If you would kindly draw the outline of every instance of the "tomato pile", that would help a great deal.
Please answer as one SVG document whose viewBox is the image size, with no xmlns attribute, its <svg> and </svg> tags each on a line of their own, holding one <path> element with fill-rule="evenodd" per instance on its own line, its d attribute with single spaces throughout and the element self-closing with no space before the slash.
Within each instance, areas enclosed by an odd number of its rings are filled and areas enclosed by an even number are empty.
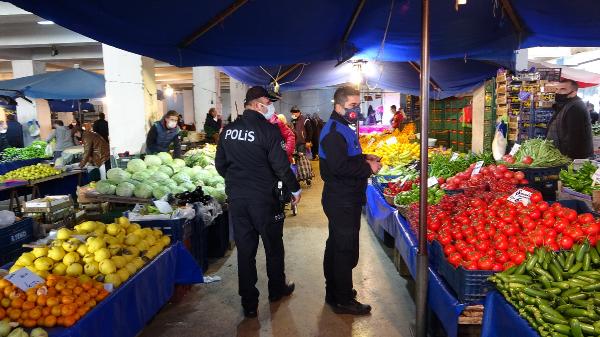
<svg viewBox="0 0 600 337">
<path fill-rule="evenodd" d="M 536 247 L 546 246 L 555 251 L 562 249 L 570 249 L 574 243 L 588 239 L 593 246 L 597 243 L 600 230 L 600 221 L 588 213 L 578 215 L 576 211 L 562 206 L 558 202 L 551 205 L 544 201 L 539 191 L 532 194 L 530 204 L 526 206 L 521 203 L 513 203 L 507 200 L 508 192 L 488 191 L 472 196 L 461 194 L 445 196 L 438 205 L 429 207 L 427 217 L 427 241 L 437 240 L 442 246 L 448 261 L 456 267 L 461 266 L 468 270 L 486 270 L 501 271 L 524 262 L 527 252 L 532 253 Z M 414 231 L 417 224 L 418 205 L 412 209 L 410 220 Z"/>
<path fill-rule="evenodd" d="M 489 188 L 490 191 L 505 192 L 510 192 L 514 190 L 516 185 L 524 185 L 528 184 L 524 173 L 520 171 L 514 172 L 510 171 L 504 164 L 483 166 L 477 174 L 472 174 L 476 164 L 471 164 L 468 169 L 449 178 L 440 186 L 446 190 L 469 189 L 475 188 L 484 190 Z"/>
<path fill-rule="evenodd" d="M 386 188 L 384 188 L 384 194 L 394 196 L 401 192 L 409 191 L 412 190 L 413 184 L 418 184 L 418 179 L 414 179 L 416 180 L 408 180 L 403 183 L 401 182 L 388 182 Z"/>
</svg>

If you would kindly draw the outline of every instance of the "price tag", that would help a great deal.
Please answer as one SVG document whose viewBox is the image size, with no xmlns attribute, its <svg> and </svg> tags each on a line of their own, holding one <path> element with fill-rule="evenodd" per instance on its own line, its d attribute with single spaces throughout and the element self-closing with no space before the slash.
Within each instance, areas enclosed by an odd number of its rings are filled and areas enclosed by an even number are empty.
<svg viewBox="0 0 600 337">
<path fill-rule="evenodd" d="M 29 289 L 34 287 L 38 284 L 44 283 L 43 279 L 28 269 L 24 267 L 12 273 L 11 273 L 3 278 L 7 280 L 23 291 L 27 291 Z"/>
<path fill-rule="evenodd" d="M 513 156 L 517 153 L 521 146 L 520 144 L 516 143 L 515 143 L 511 149 L 509 153 L 509 155 Z"/>
<path fill-rule="evenodd" d="M 509 196 L 507 200 L 513 203 L 518 203 L 520 202 L 524 204 L 524 205 L 528 205 L 530 203 L 530 199 L 532 194 L 533 193 L 528 191 L 521 189 L 516 190 L 513 194 Z"/>
<path fill-rule="evenodd" d="M 473 176 L 479 173 L 484 163 L 484 161 L 478 161 L 475 166 L 472 172 L 471 176 Z"/>
<path fill-rule="evenodd" d="M 429 177 L 427 181 L 427 187 L 430 188 L 438 184 L 438 182 L 437 177 L 435 177 L 431 176 L 433 177 Z"/>
<path fill-rule="evenodd" d="M 413 170 L 416 170 L 417 166 L 418 168 L 418 163 L 413 163 L 409 168 Z"/>
<path fill-rule="evenodd" d="M 104 283 L 103 286 L 106 291 L 111 292 L 114 290 L 114 285 L 111 283 Z"/>
<path fill-rule="evenodd" d="M 594 173 L 592 176 L 593 183 L 595 184 L 599 184 L 600 182 L 600 168 L 598 168 Z"/>
<path fill-rule="evenodd" d="M 459 154 L 455 152 L 450 159 L 451 163 L 453 161 L 455 161 L 459 158 Z"/>
<path fill-rule="evenodd" d="M 154 205 L 156 206 L 160 213 L 164 214 L 168 214 L 173 212 L 173 210 L 171 206 L 168 202 L 160 200 L 156 200 L 155 202 L 154 200 Z"/>
</svg>

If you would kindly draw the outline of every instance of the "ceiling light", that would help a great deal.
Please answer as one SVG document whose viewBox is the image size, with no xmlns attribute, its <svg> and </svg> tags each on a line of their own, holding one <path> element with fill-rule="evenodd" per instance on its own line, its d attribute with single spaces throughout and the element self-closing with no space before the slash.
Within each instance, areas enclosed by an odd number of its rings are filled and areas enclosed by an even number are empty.
<svg viewBox="0 0 600 337">
<path fill-rule="evenodd" d="M 457 0 L 456 3 L 457 1 L 457 5 L 465 5 L 467 4 L 467 0 Z"/>
<path fill-rule="evenodd" d="M 171 97 L 174 93 L 174 89 L 170 86 L 168 84 L 164 92 L 164 93 L 167 97 Z"/>
<path fill-rule="evenodd" d="M 50 25 L 54 24 L 54 22 L 49 20 L 44 20 L 36 22 L 41 25 Z"/>
</svg>

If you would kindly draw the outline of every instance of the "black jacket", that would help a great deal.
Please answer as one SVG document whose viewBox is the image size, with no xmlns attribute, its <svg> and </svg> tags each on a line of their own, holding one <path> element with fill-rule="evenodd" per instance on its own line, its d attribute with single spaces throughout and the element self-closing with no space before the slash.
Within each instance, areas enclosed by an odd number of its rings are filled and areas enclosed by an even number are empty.
<svg viewBox="0 0 600 337">
<path fill-rule="evenodd" d="M 323 197 L 323 202 L 332 205 L 350 205 L 365 204 L 366 200 L 366 193 L 367 181 L 372 173 L 370 166 L 366 161 L 364 154 L 356 156 L 348 156 L 346 139 L 338 132 L 334 128 L 322 137 L 318 148 L 325 153 L 327 159 L 320 158 L 320 170 L 321 176 L 324 182 Z M 330 118 L 347 125 L 349 124 L 338 113 L 333 112 Z"/>
<path fill-rule="evenodd" d="M 10 147 L 23 148 L 24 146 L 23 131 L 23 127 L 18 121 L 10 120 L 7 123 L 7 129 L 6 138 Z"/>
<path fill-rule="evenodd" d="M 548 126 L 548 133 L 547 138 L 553 141 L 556 147 L 560 150 L 562 154 L 572 159 L 584 159 L 593 156 L 593 137 L 591 127 L 590 115 L 583 101 L 578 97 L 574 97 L 566 102 L 555 105 L 555 112 Z"/>
<path fill-rule="evenodd" d="M 101 136 L 108 142 L 109 142 L 109 130 L 107 121 L 104 119 L 97 119 L 93 124 L 93 131 L 100 135 Z"/>
<path fill-rule="evenodd" d="M 229 200 L 242 199 L 257 201 L 273 202 L 276 198 L 275 190 L 278 181 L 282 181 L 291 192 L 299 191 L 300 187 L 291 169 L 285 150 L 285 146 L 278 127 L 268 122 L 261 113 L 251 110 L 245 110 L 242 117 L 227 125 L 220 134 L 215 161 L 216 170 L 225 178 L 226 192 Z"/>
</svg>

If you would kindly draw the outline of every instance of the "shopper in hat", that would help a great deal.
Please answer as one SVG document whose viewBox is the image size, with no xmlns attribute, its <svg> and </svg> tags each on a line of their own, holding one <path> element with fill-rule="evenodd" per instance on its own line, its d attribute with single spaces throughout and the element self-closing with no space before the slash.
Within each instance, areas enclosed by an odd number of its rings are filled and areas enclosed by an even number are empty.
<svg viewBox="0 0 600 337">
<path fill-rule="evenodd" d="M 161 152 L 169 152 L 170 145 L 173 145 L 173 158 L 181 158 L 181 141 L 179 137 L 180 128 L 178 127 L 179 115 L 176 111 L 170 109 L 160 121 L 155 122 L 147 134 L 146 147 L 146 153 L 151 154 L 155 154 Z"/>
<path fill-rule="evenodd" d="M 274 114 L 273 101 L 278 98 L 259 86 L 250 88 L 246 94 L 245 109 L 242 117 L 227 125 L 220 134 L 215 161 L 216 170 L 224 177 L 229 203 L 229 207 L 238 253 L 239 294 L 246 317 L 257 317 L 259 291 L 256 287 L 257 275 L 255 259 L 260 235 L 265 249 L 268 280 L 269 300 L 273 302 L 291 294 L 295 288 L 294 283 L 287 283 L 284 268 L 283 224 L 284 214 L 279 197 L 278 181 L 281 181 L 293 193 L 292 202 L 296 204 L 300 201 L 301 189 L 291 169 L 285 150 L 285 144 L 276 125 L 267 122 Z"/>
<path fill-rule="evenodd" d="M 323 263 L 326 282 L 326 301 L 336 313 L 360 315 L 370 314 L 371 307 L 356 300 L 357 292 L 353 289 L 352 270 L 357 265 L 359 257 L 359 235 L 362 207 L 366 201 L 367 180 L 371 174 L 376 173 L 381 169 L 380 158 L 374 155 L 364 155 L 355 131 L 348 126 L 356 123 L 360 115 L 360 92 L 348 85 L 337 89 L 334 95 L 334 109 L 329 120 L 321 131 L 319 152 L 320 170 L 324 185 L 322 197 L 322 205 L 329 222 L 329 236 L 327 240 Z"/>
<path fill-rule="evenodd" d="M 563 80 L 558 84 L 555 96 L 556 100 L 554 107 L 555 111 L 548 124 L 547 139 L 552 140 L 554 144 L 560 151 L 564 155 L 572 159 L 585 159 L 593 156 L 593 138 L 590 117 L 588 110 L 583 101 L 577 96 L 578 86 L 577 82 L 572 80 Z"/>
<path fill-rule="evenodd" d="M 294 127 L 294 131 L 296 136 L 296 148 L 298 153 L 306 153 L 307 148 L 309 151 L 312 146 L 313 131 L 312 126 L 310 119 L 303 115 L 300 109 L 296 105 L 290 109 L 292 119 L 292 123 Z"/>
</svg>

